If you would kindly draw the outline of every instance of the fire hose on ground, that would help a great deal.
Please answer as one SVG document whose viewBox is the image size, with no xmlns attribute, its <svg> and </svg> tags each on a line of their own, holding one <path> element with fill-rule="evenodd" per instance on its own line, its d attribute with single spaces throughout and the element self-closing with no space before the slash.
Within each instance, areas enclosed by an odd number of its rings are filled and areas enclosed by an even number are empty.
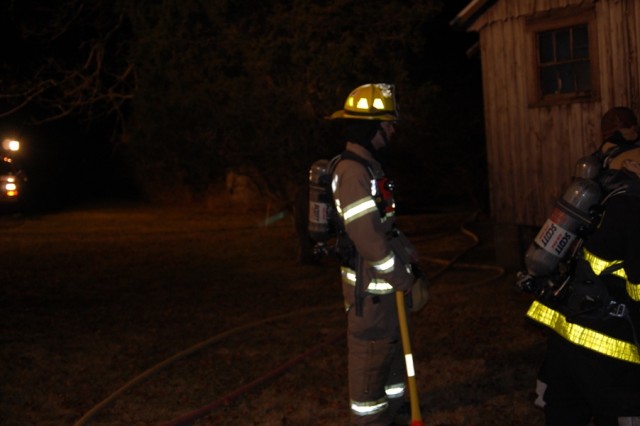
<svg viewBox="0 0 640 426">
<path fill-rule="evenodd" d="M 226 338 L 234 334 L 272 322 L 299 316 L 340 309 L 341 305 L 330 305 L 319 307 L 314 307 L 266 318 L 236 327 L 214 336 L 178 353 L 145 371 L 122 386 L 82 416 L 73 426 L 84 426 L 100 411 L 125 392 L 161 370 L 192 354 Z M 293 358 L 254 380 L 204 406 L 164 423 L 163 426 L 179 426 L 191 424 L 216 408 L 242 395 L 273 378 L 283 373 L 308 357 L 341 338 L 345 337 L 345 332 L 340 332 Z M 412 426 L 423 426 L 420 409 L 410 344 L 409 334 L 404 306 L 404 295 L 399 291 L 396 295 L 401 321 L 401 333 L 407 368 L 411 407 Z M 463 233 L 472 238 L 473 243 L 451 260 L 428 259 L 432 262 L 443 266 L 427 278 L 432 282 L 439 277 L 463 256 L 478 245 L 479 239 L 475 234 L 465 228 L 466 224 L 474 220 L 478 214 L 474 214 L 471 219 L 464 222 L 460 229 Z M 496 271 L 495 275 L 479 282 L 466 285 L 465 288 L 487 284 L 499 278 L 505 272 L 502 268 L 495 266 L 456 263 L 458 267 L 488 269 Z M 453 291 L 459 291 L 463 288 L 457 288 Z"/>
</svg>

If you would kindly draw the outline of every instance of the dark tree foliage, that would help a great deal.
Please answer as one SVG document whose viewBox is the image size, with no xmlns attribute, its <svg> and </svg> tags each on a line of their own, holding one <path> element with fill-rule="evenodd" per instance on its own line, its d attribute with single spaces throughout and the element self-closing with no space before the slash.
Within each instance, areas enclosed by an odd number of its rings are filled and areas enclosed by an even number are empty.
<svg viewBox="0 0 640 426">
<path fill-rule="evenodd" d="M 207 194 L 212 182 L 220 180 L 230 169 L 251 176 L 269 198 L 293 212 L 302 243 L 301 254 L 307 251 L 304 238 L 308 168 L 315 159 L 332 157 L 341 150 L 344 142 L 335 137 L 335 127 L 323 118 L 341 106 L 350 90 L 363 83 L 383 81 L 396 83 L 401 92 L 411 93 L 403 107 L 407 112 L 407 122 L 411 122 L 411 111 L 427 112 L 432 87 L 428 81 L 413 82 L 409 78 L 408 59 L 420 55 L 423 47 L 420 30 L 437 10 L 435 2 L 399 1 L 316 1 L 300 0 L 220 1 L 214 2 L 168 0 L 160 3 L 147 1 L 132 3 L 127 15 L 131 17 L 135 43 L 132 52 L 138 78 L 131 140 L 139 168 L 151 188 L 173 188 L 175 182 L 197 194 Z"/>
<path fill-rule="evenodd" d="M 152 177 L 157 183 L 176 182 L 198 193 L 231 168 L 248 168 L 260 174 L 273 197 L 288 197 L 286 187 L 300 177 L 313 159 L 336 151 L 327 141 L 327 124 L 321 118 L 340 107 L 347 93 L 358 84 L 374 81 L 394 81 L 406 96 L 403 107 L 410 118 L 412 111 L 424 111 L 432 92 L 428 82 L 409 80 L 409 60 L 422 55 L 424 39 L 420 30 L 439 11 L 439 2 L 334 0 L 330 1 L 283 0 L 140 0 L 135 2 L 102 0 L 62 0 L 53 2 L 37 1 L 11 2 L 4 5 L 3 14 L 16 20 L 11 22 L 15 40 L 25 46 L 19 65 L 25 68 L 3 83 L 4 115 L 28 107 L 35 118 L 41 122 L 71 115 L 91 121 L 107 116 L 118 119 L 118 137 L 125 140 L 141 169 L 140 176 Z"/>
<path fill-rule="evenodd" d="M 92 0 L 24 1 L 3 3 L 1 13 L 7 20 L 7 37 L 23 48 L 18 61 L 2 62 L 1 115 L 26 110 L 39 122 L 70 116 L 111 129 L 112 144 L 129 159 L 140 186 L 153 198 L 171 198 L 181 193 L 190 198 L 208 197 L 230 170 L 252 176 L 269 200 L 291 210 L 303 222 L 308 167 L 318 158 L 328 158 L 340 152 L 345 142 L 339 138 L 340 125 L 323 118 L 341 107 L 351 89 L 368 82 L 391 82 L 397 85 L 402 110 L 395 170 L 413 170 L 404 187 L 423 197 L 430 192 L 473 193 L 472 183 L 482 180 L 482 144 L 472 139 L 482 134 L 481 114 L 467 114 L 479 105 L 467 103 L 467 84 L 446 85 L 453 75 L 466 80 L 480 69 L 442 69 L 447 23 L 441 15 L 450 2 L 406 0 Z M 467 175 L 465 183 L 451 184 L 450 175 Z M 452 117 L 463 112 L 463 120 Z M 446 73 L 449 80 L 437 80 Z"/>
<path fill-rule="evenodd" d="M 200 191 L 230 168 L 250 170 L 258 175 L 271 196 L 290 201 L 306 178 L 306 171 L 314 158 L 335 154 L 340 148 L 329 140 L 330 127 L 323 117 L 340 108 L 350 90 L 360 84 L 373 81 L 394 81 L 402 90 L 425 98 L 407 97 L 406 110 L 429 101 L 430 85 L 424 82 L 414 83 L 408 79 L 408 58 L 419 54 L 423 47 L 419 31 L 436 10 L 431 2 L 403 1 L 309 1 L 305 0 L 215 1 L 167 1 L 160 2 L 144 1 L 132 3 L 127 15 L 131 17 L 135 43 L 132 54 L 138 77 L 138 88 L 134 105 L 135 134 L 132 140 L 146 167 L 166 170 L 166 176 L 176 177 L 176 171 L 189 187 Z"/>
</svg>

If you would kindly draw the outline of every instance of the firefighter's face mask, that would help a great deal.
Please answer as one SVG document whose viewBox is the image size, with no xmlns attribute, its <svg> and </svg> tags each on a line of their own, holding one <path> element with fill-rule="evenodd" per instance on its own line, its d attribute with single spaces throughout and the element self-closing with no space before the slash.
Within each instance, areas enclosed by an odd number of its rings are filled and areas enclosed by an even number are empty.
<svg viewBox="0 0 640 426">
<path fill-rule="evenodd" d="M 384 147 L 388 147 L 391 139 L 395 133 L 395 123 L 391 121 L 384 121 L 380 123 L 379 129 L 372 141 L 372 144 L 377 151 Z"/>
</svg>

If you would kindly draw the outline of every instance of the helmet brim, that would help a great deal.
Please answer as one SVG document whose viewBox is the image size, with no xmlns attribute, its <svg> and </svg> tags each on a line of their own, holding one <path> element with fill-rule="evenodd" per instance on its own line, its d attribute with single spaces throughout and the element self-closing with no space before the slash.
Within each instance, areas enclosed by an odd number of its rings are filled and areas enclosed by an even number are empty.
<svg viewBox="0 0 640 426">
<path fill-rule="evenodd" d="M 358 114 L 350 113 L 344 110 L 339 110 L 328 116 L 324 118 L 328 120 L 339 119 L 352 119 L 367 120 L 390 121 L 395 121 L 398 119 L 395 115 L 383 112 L 379 114 L 369 114 L 371 113 Z"/>
</svg>

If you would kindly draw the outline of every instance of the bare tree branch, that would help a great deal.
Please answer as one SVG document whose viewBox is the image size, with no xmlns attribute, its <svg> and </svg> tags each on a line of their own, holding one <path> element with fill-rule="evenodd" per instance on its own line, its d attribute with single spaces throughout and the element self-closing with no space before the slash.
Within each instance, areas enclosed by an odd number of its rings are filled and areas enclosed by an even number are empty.
<svg viewBox="0 0 640 426">
<path fill-rule="evenodd" d="M 120 125 L 124 125 L 124 116 L 122 109 L 133 98 L 136 85 L 136 74 L 127 52 L 129 40 L 124 30 L 125 16 L 123 12 L 114 12 L 99 1 L 88 6 L 83 2 L 68 0 L 62 7 L 39 10 L 40 14 L 53 13 L 46 26 L 38 26 L 43 21 L 34 18 L 30 26 L 22 24 L 23 42 L 28 46 L 35 44 L 44 48 L 49 57 L 34 69 L 31 75 L 16 75 L 9 84 L 0 89 L 0 98 L 5 106 L 0 111 L 0 117 L 6 117 L 28 109 L 35 125 L 75 115 L 89 121 L 107 116 L 115 116 Z M 91 37 L 85 40 L 80 37 L 85 33 L 91 33 Z"/>
</svg>

